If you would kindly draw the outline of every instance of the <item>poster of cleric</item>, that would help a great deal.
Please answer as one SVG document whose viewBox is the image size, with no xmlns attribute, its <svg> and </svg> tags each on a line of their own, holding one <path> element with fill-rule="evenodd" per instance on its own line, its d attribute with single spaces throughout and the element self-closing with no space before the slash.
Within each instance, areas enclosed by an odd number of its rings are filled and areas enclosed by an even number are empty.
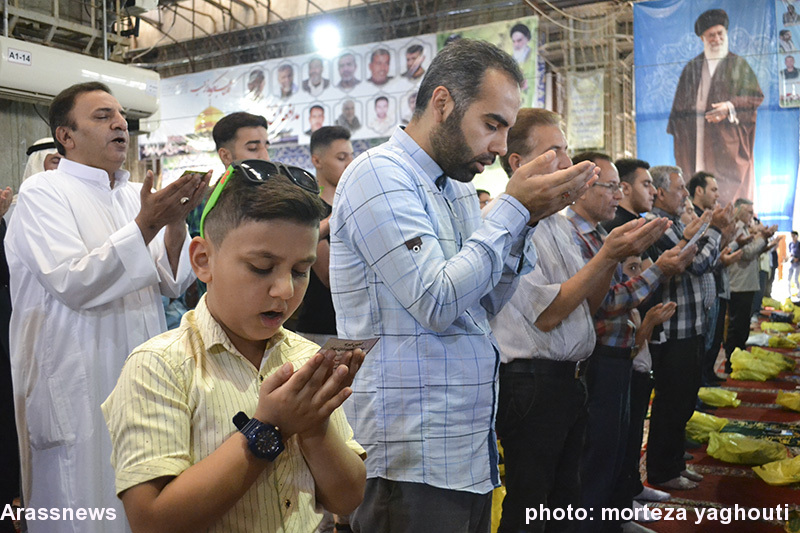
<svg viewBox="0 0 800 533">
<path fill-rule="evenodd" d="M 682 169 L 686 182 L 698 171 L 711 172 L 717 179 L 723 204 L 742 198 L 753 200 L 762 223 L 779 225 L 780 230 L 790 231 L 795 202 L 800 136 L 797 108 L 780 108 L 780 77 L 776 13 L 785 11 L 788 0 L 655 0 L 634 4 L 634 44 L 638 156 L 654 165 L 677 165 Z"/>
</svg>

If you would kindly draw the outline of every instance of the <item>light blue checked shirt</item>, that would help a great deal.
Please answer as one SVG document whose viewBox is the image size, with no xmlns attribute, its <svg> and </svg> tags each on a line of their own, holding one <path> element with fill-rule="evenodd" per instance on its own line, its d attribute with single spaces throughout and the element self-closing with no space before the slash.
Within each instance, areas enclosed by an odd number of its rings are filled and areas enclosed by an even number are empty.
<svg viewBox="0 0 800 533">
<path fill-rule="evenodd" d="M 515 275 L 532 269 L 536 255 L 527 241 L 529 212 L 514 198 L 501 194 L 495 207 L 482 221 L 474 186 L 443 177 L 443 170 L 399 127 L 388 142 L 364 153 L 347 168 L 337 188 L 331 222 L 330 280 L 339 337 L 356 339 L 379 336 L 381 340 L 368 356 L 353 385 L 354 395 L 343 405 L 358 442 L 367 450 L 367 477 L 429 484 L 441 488 L 488 494 L 499 482 L 494 424 L 499 356 L 487 319 L 510 297 L 510 286 Z"/>
</svg>

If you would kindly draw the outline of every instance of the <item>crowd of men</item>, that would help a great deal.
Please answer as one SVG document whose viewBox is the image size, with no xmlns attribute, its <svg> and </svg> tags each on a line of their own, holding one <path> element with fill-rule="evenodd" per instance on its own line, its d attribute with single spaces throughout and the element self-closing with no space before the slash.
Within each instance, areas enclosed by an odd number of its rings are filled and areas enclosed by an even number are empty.
<svg viewBox="0 0 800 533">
<path fill-rule="evenodd" d="M 710 175 L 685 176 L 680 168 L 588 152 L 570 158 L 559 115 L 541 109 L 519 109 L 524 78 L 515 59 L 487 42 L 460 39 L 442 49 L 423 74 L 412 119 L 385 143 L 354 158 L 347 129 L 336 126 L 314 130 L 310 148 L 317 179 L 301 169 L 269 161 L 267 122 L 249 113 L 231 113 L 213 128 L 218 154 L 228 170 L 208 197 L 210 173 L 190 172 L 157 192 L 149 171 L 142 185 L 131 183 L 123 165 L 129 142 L 124 110 L 100 83 L 75 85 L 55 97 L 49 119 L 60 162 L 23 182 L 6 237 L 12 304 L 10 346 L 25 509 L 103 508 L 105 521 L 49 520 L 26 514 L 28 531 L 314 531 L 324 510 L 334 513 L 338 532 L 489 532 L 493 489 L 500 485 L 498 437 L 502 445 L 507 489 L 499 531 L 647 531 L 634 522 L 600 521 L 600 508 L 629 508 L 637 501 L 665 501 L 669 491 L 691 490 L 703 479 L 685 463 L 684 428 L 696 405 L 698 387 L 719 378 L 714 372 L 726 310 L 731 317 L 724 351 L 744 346 L 758 283 L 758 259 L 776 229 L 752 226 L 752 201 L 717 206 L 717 181 Z M 166 330 L 160 295 L 178 297 L 197 276 L 209 290 L 173 331 Z M 330 337 L 380 340 L 367 356 L 360 350 L 317 353 L 318 345 L 281 327 L 306 296 L 298 331 L 322 345 Z M 505 192 L 482 206 L 470 181 L 499 156 L 509 178 Z M 639 476 L 642 428 L 653 387 L 646 487 Z M 202 208 L 197 237 L 187 233 L 186 216 Z M 556 511 L 591 509 L 582 519 L 562 520 Z"/>
</svg>

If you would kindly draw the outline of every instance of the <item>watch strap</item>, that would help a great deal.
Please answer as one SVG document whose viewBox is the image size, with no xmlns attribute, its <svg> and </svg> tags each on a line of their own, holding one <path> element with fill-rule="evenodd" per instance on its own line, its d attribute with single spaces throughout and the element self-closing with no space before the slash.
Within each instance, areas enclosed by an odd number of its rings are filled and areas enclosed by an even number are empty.
<svg viewBox="0 0 800 533">
<path fill-rule="evenodd" d="M 246 438 L 250 451 L 258 458 L 274 461 L 277 457 L 285 448 L 283 443 L 282 436 L 277 426 L 262 422 L 254 418 L 250 418 L 243 412 L 238 412 L 233 419 L 233 423 L 237 428 Z"/>
</svg>

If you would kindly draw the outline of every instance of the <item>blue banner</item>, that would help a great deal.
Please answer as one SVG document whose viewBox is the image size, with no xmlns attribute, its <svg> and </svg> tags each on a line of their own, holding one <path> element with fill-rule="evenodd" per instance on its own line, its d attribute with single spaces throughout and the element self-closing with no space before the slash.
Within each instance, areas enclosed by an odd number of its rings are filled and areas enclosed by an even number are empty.
<svg viewBox="0 0 800 533">
<path fill-rule="evenodd" d="M 638 156 L 653 165 L 676 164 L 682 168 L 687 182 L 696 171 L 704 170 L 715 175 L 719 184 L 723 204 L 744 196 L 754 201 L 757 214 L 765 224 L 778 224 L 780 230 L 790 231 L 795 197 L 800 139 L 799 110 L 780 108 L 780 83 L 775 0 L 656 0 L 634 4 L 634 39 Z"/>
</svg>

